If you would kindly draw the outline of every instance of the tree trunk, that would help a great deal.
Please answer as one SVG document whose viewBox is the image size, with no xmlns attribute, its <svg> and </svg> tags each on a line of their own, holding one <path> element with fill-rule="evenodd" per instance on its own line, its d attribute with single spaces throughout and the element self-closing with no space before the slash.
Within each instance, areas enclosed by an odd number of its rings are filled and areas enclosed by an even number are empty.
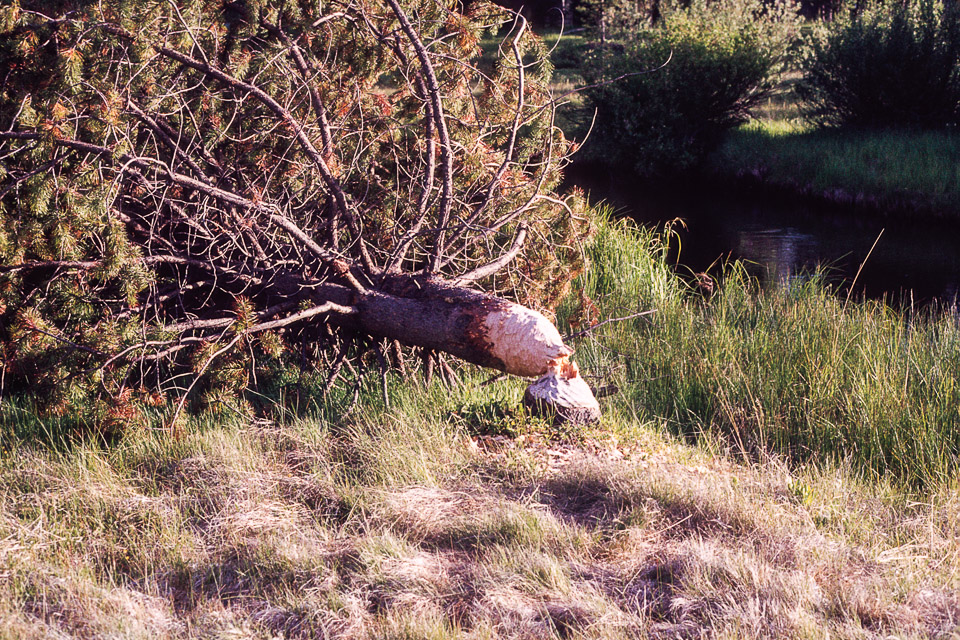
<svg viewBox="0 0 960 640">
<path fill-rule="evenodd" d="M 574 351 L 565 345 L 555 326 L 542 314 L 506 300 L 459 286 L 435 277 L 399 275 L 384 278 L 378 291 L 368 290 L 364 295 L 343 287 L 328 284 L 321 292 L 327 301 L 354 308 L 357 312 L 342 317 L 340 322 L 370 335 L 394 340 L 429 350 L 446 352 L 474 364 L 525 377 L 539 377 L 525 392 L 524 403 L 533 413 L 551 418 L 556 423 L 567 422 L 582 424 L 597 422 L 601 415 L 600 406 L 590 388 L 580 375 L 578 365 L 568 360 Z"/>
<path fill-rule="evenodd" d="M 384 281 L 386 292 L 371 292 L 354 303 L 359 312 L 352 317 L 365 332 L 433 350 L 447 352 L 475 364 L 526 377 L 541 376 L 525 392 L 524 403 L 533 413 L 551 418 L 556 423 L 584 424 L 597 422 L 601 415 L 600 406 L 589 386 L 579 374 L 579 367 L 568 359 L 574 351 L 565 345 L 555 326 L 543 315 L 520 305 L 493 296 L 457 286 L 434 277 L 399 276 Z"/>
<path fill-rule="evenodd" d="M 557 366 L 572 354 L 573 350 L 566 346 L 554 325 L 542 314 L 512 302 L 454 284 L 432 276 L 393 275 L 384 277 L 380 287 L 361 293 L 335 285 L 326 285 L 318 293 L 327 301 L 355 309 L 355 313 L 333 320 L 346 326 L 352 326 L 367 334 L 397 340 L 407 345 L 448 353 L 474 364 L 525 377 L 536 377 L 545 374 L 551 366 Z"/>
<path fill-rule="evenodd" d="M 598 422 L 601 416 L 600 407 L 591 389 L 579 373 L 576 363 L 564 362 L 556 366 L 549 367 L 547 373 L 528 387 L 524 395 L 523 404 L 534 414 L 553 419 L 554 424 L 562 423 L 587 424 Z"/>
</svg>

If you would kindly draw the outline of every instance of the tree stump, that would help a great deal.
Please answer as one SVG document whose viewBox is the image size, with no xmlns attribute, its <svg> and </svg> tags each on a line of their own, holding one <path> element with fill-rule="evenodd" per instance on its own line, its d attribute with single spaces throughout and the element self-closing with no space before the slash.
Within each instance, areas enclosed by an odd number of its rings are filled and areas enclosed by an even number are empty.
<svg viewBox="0 0 960 640">
<path fill-rule="evenodd" d="M 592 391 L 584 379 L 580 377 L 577 365 L 562 358 L 552 362 L 546 374 L 526 388 L 523 402 L 525 407 L 535 415 L 551 418 L 555 424 L 571 423 L 576 424 L 589 424 L 599 422 L 601 415 L 600 406 Z"/>
</svg>

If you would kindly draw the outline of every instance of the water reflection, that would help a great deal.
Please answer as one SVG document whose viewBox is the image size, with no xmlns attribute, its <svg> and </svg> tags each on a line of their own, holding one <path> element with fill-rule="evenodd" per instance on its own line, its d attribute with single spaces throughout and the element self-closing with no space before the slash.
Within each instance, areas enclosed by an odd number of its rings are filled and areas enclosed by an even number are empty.
<svg viewBox="0 0 960 640">
<path fill-rule="evenodd" d="M 699 188 L 695 185 L 652 186 L 580 169 L 571 174 L 571 181 L 590 192 L 592 201 L 607 200 L 621 213 L 647 224 L 659 224 L 682 217 L 687 228 L 679 229 L 681 253 L 674 258 L 687 270 L 702 272 L 729 258 L 747 260 L 750 271 L 765 283 L 786 282 L 821 268 L 842 292 L 856 279 L 856 295 L 885 299 L 894 304 L 913 299 L 917 303 L 934 300 L 955 304 L 960 286 L 960 224 L 939 221 L 906 221 L 865 214 L 856 215 L 831 207 L 742 192 L 717 193 L 716 188 Z"/>
<path fill-rule="evenodd" d="M 759 265 L 763 270 L 763 280 L 785 282 L 798 275 L 799 270 L 805 269 L 807 265 L 818 262 L 818 245 L 815 236 L 788 227 L 772 229 L 744 229 L 737 232 L 737 244 L 734 252 L 742 258 Z"/>
</svg>

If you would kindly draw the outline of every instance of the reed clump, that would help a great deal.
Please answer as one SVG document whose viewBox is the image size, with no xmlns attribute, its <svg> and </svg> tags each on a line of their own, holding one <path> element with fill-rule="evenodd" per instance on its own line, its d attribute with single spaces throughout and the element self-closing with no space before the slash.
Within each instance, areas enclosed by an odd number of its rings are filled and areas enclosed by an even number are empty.
<svg viewBox="0 0 960 640">
<path fill-rule="evenodd" d="M 585 297 L 610 310 L 657 309 L 654 315 L 601 328 L 593 338 L 578 346 L 578 357 L 591 367 L 607 370 L 621 390 L 617 407 L 644 420 L 662 419 L 676 433 L 691 437 L 720 435 L 732 447 L 745 453 L 774 452 L 796 462 L 850 463 L 869 477 L 888 476 L 907 486 L 938 487 L 955 480 L 960 443 L 960 332 L 956 311 L 949 307 L 896 311 L 882 302 L 866 302 L 840 298 L 826 276 L 815 273 L 763 291 L 739 263 L 725 266 L 711 293 L 670 272 L 664 236 L 610 220 L 591 248 L 592 267 L 581 280 Z M 582 308 L 572 303 L 561 312 L 574 319 Z"/>
</svg>

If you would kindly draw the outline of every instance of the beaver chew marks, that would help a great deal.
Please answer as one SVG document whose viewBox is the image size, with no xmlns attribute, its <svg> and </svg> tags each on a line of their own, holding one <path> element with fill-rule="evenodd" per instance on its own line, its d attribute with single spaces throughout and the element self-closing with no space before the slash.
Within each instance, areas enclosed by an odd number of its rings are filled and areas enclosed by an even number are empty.
<svg viewBox="0 0 960 640">
<path fill-rule="evenodd" d="M 554 424 L 566 422 L 585 424 L 596 422 L 601 418 L 600 406 L 588 384 L 579 374 L 579 366 L 574 362 L 570 361 L 568 353 L 558 357 L 550 359 L 545 374 L 528 387 L 524 395 L 524 405 L 535 414 L 554 419 Z"/>
<path fill-rule="evenodd" d="M 567 422 L 585 424 L 597 422 L 601 416 L 600 406 L 592 391 L 584 379 L 579 376 L 577 365 L 564 359 L 551 367 L 548 373 L 529 386 L 524 395 L 524 405 L 534 414 L 552 418 L 555 424 Z"/>
<path fill-rule="evenodd" d="M 518 376 L 533 377 L 545 375 L 553 362 L 569 357 L 574 351 L 562 343 L 562 338 L 553 324 L 540 313 L 516 304 L 509 303 L 504 306 L 489 313 L 484 320 L 486 331 L 486 339 L 490 344 L 490 353 L 504 363 L 504 371 Z"/>
</svg>

